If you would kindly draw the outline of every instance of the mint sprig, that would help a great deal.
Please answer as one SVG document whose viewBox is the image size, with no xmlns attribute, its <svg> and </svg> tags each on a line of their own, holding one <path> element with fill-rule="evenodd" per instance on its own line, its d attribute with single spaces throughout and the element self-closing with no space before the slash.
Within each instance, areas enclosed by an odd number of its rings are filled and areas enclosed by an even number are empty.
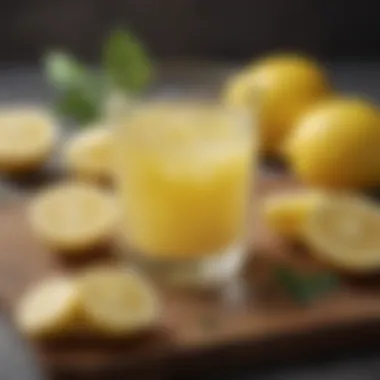
<svg viewBox="0 0 380 380">
<path fill-rule="evenodd" d="M 123 92 L 127 94 L 138 93 L 144 90 L 149 83 L 152 76 L 152 68 L 147 54 L 140 41 L 129 32 L 117 28 L 115 31 L 111 32 L 104 45 L 102 55 L 102 74 L 96 73 L 83 63 L 69 53 L 62 51 L 52 51 L 44 57 L 44 68 L 48 79 L 57 91 L 57 98 L 55 109 L 59 115 L 72 119 L 82 125 L 96 121 L 102 114 L 108 95 L 114 91 Z"/>
<path fill-rule="evenodd" d="M 299 273 L 290 267 L 282 266 L 278 266 L 274 271 L 274 277 L 276 281 L 294 301 L 302 305 L 307 305 L 320 298 L 337 289 L 340 283 L 339 279 L 335 274 L 324 272 L 308 275 Z"/>
<path fill-rule="evenodd" d="M 72 119 L 81 124 L 86 124 L 94 120 L 99 117 L 104 90 L 100 78 L 83 64 L 70 54 L 62 51 L 53 51 L 46 55 L 44 60 L 45 70 L 49 81 L 58 92 L 54 110 L 61 116 Z"/>
</svg>

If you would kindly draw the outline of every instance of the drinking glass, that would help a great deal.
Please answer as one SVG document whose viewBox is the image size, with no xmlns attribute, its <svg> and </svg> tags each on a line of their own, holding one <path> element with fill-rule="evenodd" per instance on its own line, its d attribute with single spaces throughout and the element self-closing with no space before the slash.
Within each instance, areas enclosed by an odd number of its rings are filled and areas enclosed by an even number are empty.
<svg viewBox="0 0 380 380">
<path fill-rule="evenodd" d="M 113 118 L 112 125 L 115 140 L 113 170 L 115 187 L 122 217 L 120 228 L 121 251 L 125 257 L 133 260 L 153 275 L 178 285 L 211 285 L 220 284 L 233 278 L 240 270 L 245 258 L 249 228 L 249 207 L 252 194 L 252 180 L 257 164 L 257 154 L 258 142 L 252 118 L 243 109 L 233 109 L 211 101 L 178 100 L 158 101 L 151 100 L 127 106 Z"/>
</svg>

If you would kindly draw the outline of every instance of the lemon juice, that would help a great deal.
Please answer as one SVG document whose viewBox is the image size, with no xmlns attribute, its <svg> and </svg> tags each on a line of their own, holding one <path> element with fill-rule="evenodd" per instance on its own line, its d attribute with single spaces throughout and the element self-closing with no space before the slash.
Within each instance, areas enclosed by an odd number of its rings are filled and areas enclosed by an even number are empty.
<svg viewBox="0 0 380 380">
<path fill-rule="evenodd" d="M 133 253 L 144 261 L 181 280 L 190 277 L 202 281 L 229 276 L 240 265 L 246 232 L 246 220 L 253 159 L 257 143 L 247 116 L 239 111 L 227 109 L 211 104 L 173 102 L 169 103 L 152 103 L 134 110 L 128 115 L 118 118 L 115 139 L 114 175 L 121 209 L 123 215 L 122 236 Z"/>
</svg>

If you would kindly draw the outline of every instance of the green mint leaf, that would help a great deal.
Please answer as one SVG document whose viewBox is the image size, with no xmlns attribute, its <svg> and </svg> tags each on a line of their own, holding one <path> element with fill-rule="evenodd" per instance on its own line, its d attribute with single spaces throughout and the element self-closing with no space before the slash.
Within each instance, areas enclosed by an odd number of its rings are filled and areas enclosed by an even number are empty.
<svg viewBox="0 0 380 380">
<path fill-rule="evenodd" d="M 299 275 L 291 269 L 287 267 L 279 266 L 281 267 L 276 268 L 274 274 L 276 282 L 285 290 L 287 294 L 291 296 L 292 299 L 299 303 L 303 303 L 307 297 L 306 292 L 306 288 L 302 285 L 302 281 Z"/>
<path fill-rule="evenodd" d="M 91 92 L 90 88 L 84 87 L 71 88 L 65 91 L 60 97 L 56 105 L 56 110 L 60 115 L 74 120 L 82 125 L 85 125 L 91 123 L 99 117 L 100 107 L 100 102 L 95 93 Z"/>
<path fill-rule="evenodd" d="M 63 52 L 54 51 L 45 56 L 45 69 L 48 79 L 58 91 L 58 100 L 55 108 L 60 115 L 74 120 L 82 125 L 94 121 L 100 114 L 102 99 L 104 95 L 104 82 L 100 76 L 97 76 L 72 56 Z"/>
<path fill-rule="evenodd" d="M 321 273 L 310 275 L 302 275 L 288 267 L 280 266 L 275 269 L 274 276 L 277 282 L 295 302 L 303 305 L 307 305 L 319 298 L 335 290 L 339 285 L 339 278 L 335 275 L 331 273 Z"/>
<path fill-rule="evenodd" d="M 86 70 L 85 66 L 78 61 L 72 56 L 64 52 L 57 51 L 53 51 L 45 55 L 43 63 L 44 63 L 44 68 L 48 79 L 55 88 L 59 90 L 65 90 L 70 89 L 77 86 L 78 82 L 86 81 Z"/>
<path fill-rule="evenodd" d="M 331 273 L 319 273 L 312 276 L 308 279 L 309 285 L 309 292 L 315 297 L 328 293 L 334 290 L 338 287 L 340 283 L 339 278 L 335 275 Z"/>
<path fill-rule="evenodd" d="M 117 29 L 111 33 L 104 46 L 102 57 L 104 69 L 112 87 L 125 91 L 134 93 L 142 91 L 148 85 L 152 75 L 152 67 L 148 56 L 140 41 L 130 33 L 121 29 Z"/>
</svg>

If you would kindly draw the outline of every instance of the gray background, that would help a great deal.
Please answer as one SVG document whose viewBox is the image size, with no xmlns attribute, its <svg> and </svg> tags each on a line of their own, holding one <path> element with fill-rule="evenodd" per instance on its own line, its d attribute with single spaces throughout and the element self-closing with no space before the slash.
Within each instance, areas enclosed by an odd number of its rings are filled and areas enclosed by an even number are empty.
<svg viewBox="0 0 380 380">
<path fill-rule="evenodd" d="M 95 59 L 98 55 L 103 37 L 113 25 L 129 26 L 145 41 L 154 55 L 160 58 L 196 57 L 201 58 L 245 59 L 273 49 L 298 49 L 325 58 L 377 57 L 379 53 L 378 44 L 380 29 L 378 18 L 379 4 L 377 0 L 195 0 L 3 0 L 0 15 L 0 62 L 36 61 L 47 48 L 53 46 L 66 47 L 84 57 Z"/>
</svg>

